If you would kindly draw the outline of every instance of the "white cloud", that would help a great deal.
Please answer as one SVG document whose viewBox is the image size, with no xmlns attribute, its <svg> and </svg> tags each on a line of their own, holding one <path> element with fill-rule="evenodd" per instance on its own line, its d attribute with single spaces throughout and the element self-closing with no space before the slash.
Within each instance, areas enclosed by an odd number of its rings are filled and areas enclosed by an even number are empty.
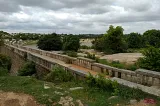
<svg viewBox="0 0 160 106">
<path fill-rule="evenodd" d="M 124 29 L 126 33 L 133 32 L 139 32 L 141 33 L 149 29 L 154 29 L 152 28 L 160 29 L 160 1 L 158 0 L 75 0 L 36 0 L 16 0 L 12 1 L 8 0 L 0 0 L 0 29 L 12 32 L 17 32 L 21 31 L 28 32 L 39 32 L 43 33 L 47 32 L 69 33 L 103 33 L 107 30 L 109 25 L 121 25 Z"/>
</svg>

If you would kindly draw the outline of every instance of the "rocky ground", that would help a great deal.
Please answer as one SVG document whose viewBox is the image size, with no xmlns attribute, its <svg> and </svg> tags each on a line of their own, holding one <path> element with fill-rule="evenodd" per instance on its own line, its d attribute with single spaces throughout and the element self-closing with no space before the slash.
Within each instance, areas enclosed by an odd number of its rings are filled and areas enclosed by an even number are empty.
<svg viewBox="0 0 160 106">
<path fill-rule="evenodd" d="M 20 93 L 6 92 L 0 91 L 0 106 L 46 106 L 44 105 L 38 104 L 35 99 L 31 96 L 26 94 Z M 61 97 L 58 103 L 54 103 L 54 101 L 52 105 L 54 106 L 58 105 L 65 106 L 76 106 L 74 105 L 81 106 L 86 106 L 80 101 L 82 100 L 76 100 L 76 105 L 74 101 L 73 103 L 73 98 L 69 96 L 65 96 L 67 97 Z M 148 103 L 147 104 L 145 100 L 140 100 L 142 101 L 138 102 L 135 100 L 130 100 L 130 104 L 132 104 L 127 106 L 156 106 L 155 103 Z M 122 106 L 119 104 L 117 104 L 117 106 Z M 152 102 L 152 100 L 148 100 L 150 101 Z"/>
<path fill-rule="evenodd" d="M 45 106 L 43 105 L 38 104 L 32 96 L 26 94 L 18 93 L 8 92 L 4 92 L 0 91 L 0 106 Z"/>
</svg>

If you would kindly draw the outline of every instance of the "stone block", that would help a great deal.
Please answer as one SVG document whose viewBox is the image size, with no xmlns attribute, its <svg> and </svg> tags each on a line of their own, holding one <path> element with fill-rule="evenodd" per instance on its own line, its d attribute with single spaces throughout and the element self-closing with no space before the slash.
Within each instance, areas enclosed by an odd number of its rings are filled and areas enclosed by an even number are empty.
<svg viewBox="0 0 160 106">
<path fill-rule="evenodd" d="M 126 74 L 124 73 L 122 73 L 121 76 L 122 79 L 126 79 Z"/>
<path fill-rule="evenodd" d="M 160 84 L 160 79 L 158 78 L 152 78 L 154 79 L 153 82 L 153 86 L 159 86 Z"/>
</svg>

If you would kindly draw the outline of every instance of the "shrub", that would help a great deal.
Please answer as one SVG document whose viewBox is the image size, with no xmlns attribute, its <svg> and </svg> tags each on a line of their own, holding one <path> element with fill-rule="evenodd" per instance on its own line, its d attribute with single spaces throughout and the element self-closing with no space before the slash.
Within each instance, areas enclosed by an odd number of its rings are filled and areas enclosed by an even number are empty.
<svg viewBox="0 0 160 106">
<path fill-rule="evenodd" d="M 62 68 L 57 66 L 55 66 L 51 72 L 45 77 L 45 80 L 51 82 L 66 82 L 70 81 L 74 79 L 73 75 Z"/>
<path fill-rule="evenodd" d="M 65 54 L 71 57 L 78 57 L 77 52 L 71 51 L 66 51 L 62 54 Z"/>
<path fill-rule="evenodd" d="M 86 54 L 88 55 L 83 57 L 91 59 L 96 60 L 96 62 L 98 62 L 98 58 L 94 55 L 96 54 L 92 54 L 88 53 Z"/>
<path fill-rule="evenodd" d="M 6 69 L 10 70 L 11 66 L 11 58 L 5 55 L 1 54 L 0 55 L 0 67 L 6 68 Z"/>
<path fill-rule="evenodd" d="M 81 48 L 79 49 L 91 49 L 93 48 L 85 45 L 83 45 L 79 47 Z"/>
<path fill-rule="evenodd" d="M 105 59 L 98 59 L 98 62 L 102 64 L 108 65 L 114 67 L 122 69 L 125 69 L 134 71 L 140 67 L 136 64 L 129 64 L 131 65 L 124 63 L 120 63 L 119 61 L 115 61 L 109 62 Z"/>
<path fill-rule="evenodd" d="M 6 68 L 0 67 L 0 76 L 7 76 L 8 74 L 8 70 Z"/>
<path fill-rule="evenodd" d="M 126 86 L 120 85 L 118 86 L 118 90 L 119 92 L 117 94 L 125 99 L 134 99 L 132 98 L 139 100 L 143 98 L 147 98 L 147 96 L 152 97 L 146 93 L 145 94 L 142 90 L 134 88 L 130 88 Z"/>
<path fill-rule="evenodd" d="M 36 73 L 35 65 L 34 62 L 29 61 L 27 62 L 26 62 L 22 68 L 18 70 L 18 75 L 21 76 L 30 76 Z"/>
<path fill-rule="evenodd" d="M 89 75 L 86 80 L 87 84 L 92 87 L 96 87 L 102 89 L 102 90 L 113 91 L 114 93 L 114 90 L 118 87 L 118 83 L 116 81 L 112 81 L 108 79 L 104 78 L 106 77 L 100 74 L 96 76 L 95 77 L 90 74 Z"/>
<path fill-rule="evenodd" d="M 142 53 L 144 56 L 144 57 L 139 59 L 137 63 L 139 67 L 144 68 L 150 70 L 156 71 L 160 72 L 160 49 L 158 48 L 153 47 L 149 47 L 149 48 L 144 50 Z"/>
</svg>

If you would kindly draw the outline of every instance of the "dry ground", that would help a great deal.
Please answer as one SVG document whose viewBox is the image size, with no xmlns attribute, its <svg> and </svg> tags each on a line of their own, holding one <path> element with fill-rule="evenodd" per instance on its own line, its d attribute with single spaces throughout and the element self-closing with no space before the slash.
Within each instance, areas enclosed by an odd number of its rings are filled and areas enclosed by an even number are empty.
<svg viewBox="0 0 160 106">
<path fill-rule="evenodd" d="M 99 58 L 104 59 L 106 59 L 110 61 L 119 60 L 117 61 L 124 62 L 130 64 L 134 63 L 141 57 L 142 57 L 144 56 L 140 53 L 117 53 L 119 54 L 105 55 Z"/>
<path fill-rule="evenodd" d="M 0 91 L 0 106 L 43 106 L 45 105 L 41 105 L 37 103 L 33 97 L 26 94 L 19 93 L 7 92 Z"/>
</svg>

